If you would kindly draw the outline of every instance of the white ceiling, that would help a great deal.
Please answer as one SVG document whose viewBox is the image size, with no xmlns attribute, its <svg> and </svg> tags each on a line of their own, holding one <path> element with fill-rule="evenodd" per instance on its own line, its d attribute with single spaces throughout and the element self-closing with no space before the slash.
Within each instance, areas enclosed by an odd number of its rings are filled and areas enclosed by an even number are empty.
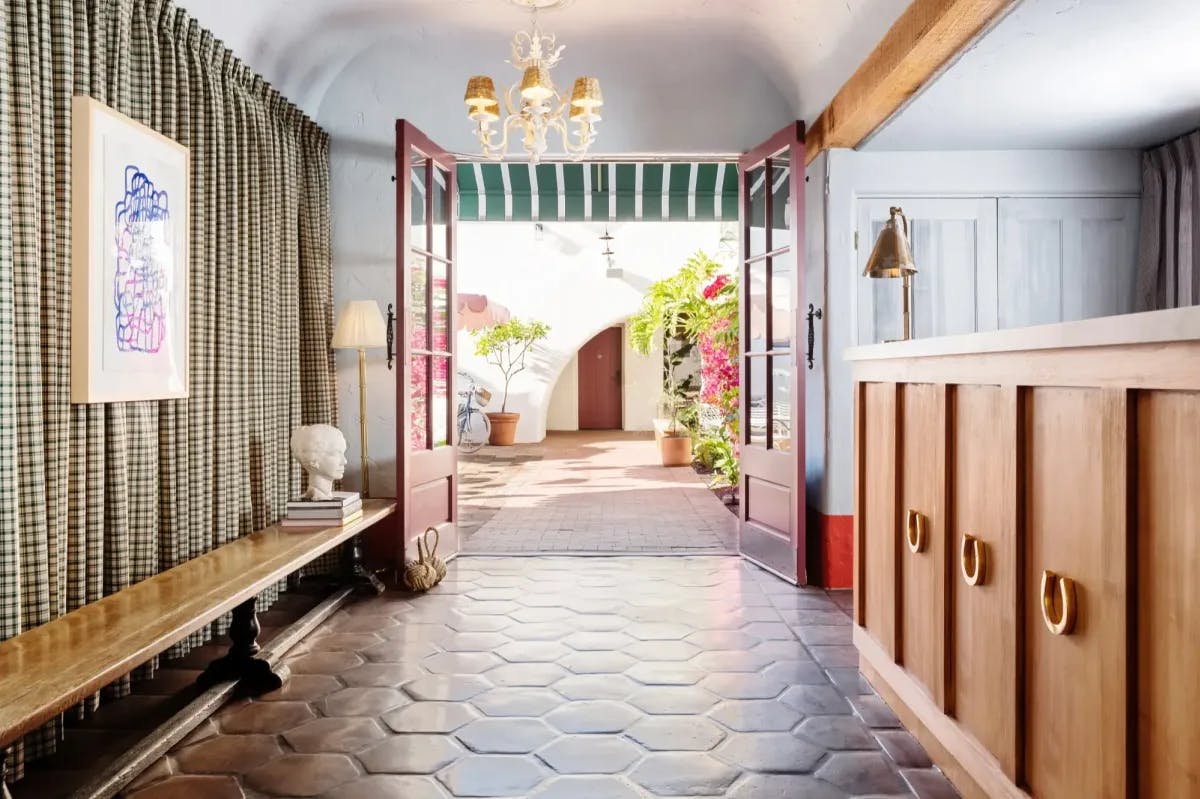
<svg viewBox="0 0 1200 799">
<path fill-rule="evenodd" d="M 867 150 L 999 149 L 1070 149 L 1148 147 L 1200 127 L 1200 3 L 1195 0 L 1025 0 L 867 143 Z"/>
<path fill-rule="evenodd" d="M 716 151 L 731 152 L 754 143 L 743 138 L 769 134 L 780 119 L 801 118 L 812 121 L 908 4 L 909 0 L 572 0 L 565 7 L 541 12 L 542 27 L 568 46 L 559 73 L 599 75 L 611 106 L 605 125 L 637 126 L 642 114 L 682 112 L 673 125 L 701 129 L 712 123 L 720 131 L 722 116 L 763 114 L 763 133 L 748 133 L 744 123 L 716 135 L 645 137 L 632 130 L 609 139 L 624 148 L 662 143 L 668 148 L 692 141 Z M 389 104 L 386 114 L 416 118 L 415 109 L 389 106 L 436 102 L 437 107 L 421 109 L 431 118 L 444 119 L 470 143 L 458 88 L 449 97 L 441 84 L 459 86 L 474 72 L 483 72 L 509 83 L 508 42 L 516 30 L 527 27 L 529 14 L 505 0 L 178 0 L 186 9 L 285 94 L 332 130 L 346 127 L 348 105 L 359 115 L 372 116 L 364 101 L 331 98 L 331 94 L 353 92 L 352 84 L 438 79 L 438 94 L 416 87 L 406 93 L 391 88 L 376 102 Z M 691 107 L 672 109 L 672 97 Z M 726 77 L 722 84 L 712 84 L 714 74 Z M 748 99 L 735 96 L 745 86 Z"/>
</svg>

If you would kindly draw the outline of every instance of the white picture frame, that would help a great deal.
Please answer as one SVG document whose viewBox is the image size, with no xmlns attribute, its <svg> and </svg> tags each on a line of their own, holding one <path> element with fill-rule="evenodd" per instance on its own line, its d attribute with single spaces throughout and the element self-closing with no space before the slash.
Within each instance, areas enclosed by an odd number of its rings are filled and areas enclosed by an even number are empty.
<svg viewBox="0 0 1200 799">
<path fill-rule="evenodd" d="M 94 403 L 187 398 L 189 389 L 189 326 L 190 155 L 187 148 L 86 95 L 72 98 L 72 162 L 71 402 Z"/>
</svg>

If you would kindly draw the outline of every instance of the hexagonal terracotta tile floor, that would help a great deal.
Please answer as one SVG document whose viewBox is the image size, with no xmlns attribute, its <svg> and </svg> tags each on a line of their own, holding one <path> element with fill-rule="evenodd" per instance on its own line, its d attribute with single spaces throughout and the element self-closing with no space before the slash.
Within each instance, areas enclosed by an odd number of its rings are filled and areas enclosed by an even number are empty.
<svg viewBox="0 0 1200 799">
<path fill-rule="evenodd" d="M 446 582 L 425 597 L 394 594 L 347 606 L 289 655 L 294 682 L 275 695 L 230 704 L 130 787 L 132 799 L 192 795 L 370 797 L 416 799 L 463 797 L 526 797 L 576 799 L 719 796 L 740 799 L 875 796 L 954 797 L 953 789 L 857 673 L 843 596 L 792 587 L 733 557 L 694 556 L 669 558 L 463 557 L 452 564 Z"/>
</svg>

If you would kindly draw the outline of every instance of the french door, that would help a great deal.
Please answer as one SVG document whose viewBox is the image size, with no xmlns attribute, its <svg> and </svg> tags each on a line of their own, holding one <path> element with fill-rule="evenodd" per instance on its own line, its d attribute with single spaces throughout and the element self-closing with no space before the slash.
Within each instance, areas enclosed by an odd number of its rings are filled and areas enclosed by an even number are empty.
<svg viewBox="0 0 1200 799">
<path fill-rule="evenodd" d="M 448 559 L 460 551 L 457 529 L 457 464 L 454 381 L 456 365 L 456 273 L 455 159 L 404 119 L 396 122 L 397 298 L 399 333 L 399 355 L 396 373 L 397 498 L 400 505 L 401 537 L 391 559 L 399 566 L 416 555 L 415 539 L 431 527 L 438 528 L 440 539 L 438 554 Z"/>
<path fill-rule="evenodd" d="M 804 124 L 796 121 L 739 160 L 739 201 L 741 229 L 740 274 L 740 451 L 741 457 L 739 543 L 740 554 L 796 584 L 806 583 L 806 511 L 804 477 L 805 439 L 805 373 L 802 364 L 798 321 L 804 296 L 804 185 L 805 165 Z"/>
</svg>

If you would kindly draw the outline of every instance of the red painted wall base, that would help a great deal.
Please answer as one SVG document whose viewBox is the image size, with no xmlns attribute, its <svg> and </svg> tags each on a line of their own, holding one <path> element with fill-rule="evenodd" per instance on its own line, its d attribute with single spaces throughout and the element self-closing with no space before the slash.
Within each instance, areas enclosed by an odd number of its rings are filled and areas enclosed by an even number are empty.
<svg viewBox="0 0 1200 799">
<path fill-rule="evenodd" d="M 809 565 L 809 584 L 829 588 L 851 588 L 853 584 L 853 515 L 827 515 L 808 509 L 809 550 L 807 561 Z"/>
</svg>

